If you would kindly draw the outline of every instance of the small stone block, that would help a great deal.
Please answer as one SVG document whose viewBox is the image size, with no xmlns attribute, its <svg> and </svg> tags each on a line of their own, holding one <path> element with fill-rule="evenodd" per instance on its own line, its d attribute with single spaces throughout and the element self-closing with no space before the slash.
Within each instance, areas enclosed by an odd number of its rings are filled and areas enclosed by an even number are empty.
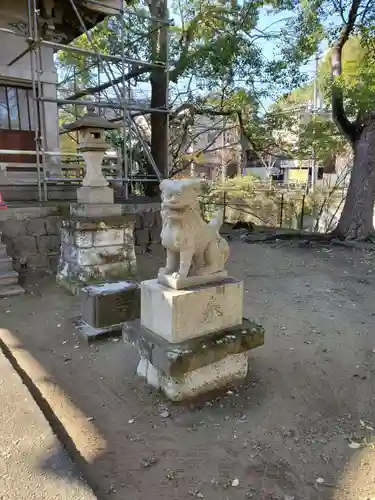
<svg viewBox="0 0 375 500">
<path fill-rule="evenodd" d="M 196 338 L 212 332 L 238 325 L 242 323 L 243 304 L 243 282 L 232 278 L 228 278 L 216 284 L 207 284 L 187 289 L 177 290 L 161 285 L 156 279 L 141 282 L 141 324 L 156 334 L 172 343 L 181 342 L 192 338 Z"/>
<path fill-rule="evenodd" d="M 77 190 L 77 199 L 78 203 L 85 204 L 114 204 L 114 194 L 113 189 L 105 186 L 96 187 L 82 186 Z"/>
<path fill-rule="evenodd" d="M 179 377 L 171 377 L 166 375 L 151 364 L 146 358 L 142 358 L 138 365 L 137 372 L 138 376 L 145 378 L 148 385 L 160 390 L 173 402 L 178 402 L 191 399 L 213 391 L 222 390 L 245 381 L 249 367 L 249 361 L 246 353 L 241 353 L 228 356 L 214 363 L 185 374 Z"/>
<path fill-rule="evenodd" d="M 140 314 L 140 293 L 138 285 L 132 282 L 126 281 L 119 281 L 121 282 L 106 283 L 95 285 L 87 286 L 81 291 L 82 301 L 81 315 L 83 321 L 93 328 L 98 329 L 110 327 L 112 325 L 116 325 L 139 318 Z"/>
<path fill-rule="evenodd" d="M 141 357 L 147 359 L 156 368 L 168 376 L 177 377 L 221 360 L 227 356 L 246 352 L 264 344 L 264 330 L 262 326 L 243 317 L 241 324 L 197 339 L 193 339 L 177 344 L 172 344 L 144 327 L 137 321 L 126 323 L 123 327 L 123 339 L 135 347 Z"/>
<path fill-rule="evenodd" d="M 189 288 L 205 284 L 213 283 L 223 281 L 228 275 L 227 271 L 224 270 L 219 272 L 208 275 L 196 276 L 190 276 L 183 278 L 178 277 L 178 278 L 173 277 L 173 275 L 167 275 L 159 272 L 158 277 L 158 282 L 166 286 L 177 290 Z"/>
</svg>

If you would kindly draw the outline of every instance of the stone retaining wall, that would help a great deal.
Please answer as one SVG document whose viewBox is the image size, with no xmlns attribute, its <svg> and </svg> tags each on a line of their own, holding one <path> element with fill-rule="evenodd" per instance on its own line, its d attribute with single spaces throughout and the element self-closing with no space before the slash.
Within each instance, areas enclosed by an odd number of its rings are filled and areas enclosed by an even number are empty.
<svg viewBox="0 0 375 500">
<path fill-rule="evenodd" d="M 59 259 L 61 239 L 60 232 L 61 221 L 67 218 L 69 207 L 65 206 L 30 206 L 19 208 L 10 208 L 0 213 L 0 222 L 2 226 L 2 239 L 6 245 L 8 256 L 13 257 L 13 266 L 16 271 L 28 269 L 52 272 L 56 272 Z M 160 243 L 161 220 L 160 215 L 160 205 L 156 203 L 145 203 L 143 204 L 123 204 L 123 213 L 134 213 L 136 218 L 134 233 L 134 241 L 136 254 L 144 252 L 154 243 Z"/>
</svg>

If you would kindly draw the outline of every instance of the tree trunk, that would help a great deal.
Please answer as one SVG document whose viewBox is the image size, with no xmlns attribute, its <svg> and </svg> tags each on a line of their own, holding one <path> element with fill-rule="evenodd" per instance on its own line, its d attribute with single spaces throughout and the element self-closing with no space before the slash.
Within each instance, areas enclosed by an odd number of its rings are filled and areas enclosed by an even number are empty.
<svg viewBox="0 0 375 500">
<path fill-rule="evenodd" d="M 373 219 L 374 213 L 375 191 L 375 112 L 366 118 L 362 123 L 362 130 L 357 136 L 353 143 L 354 155 L 352 172 L 345 202 L 338 225 L 335 232 L 339 238 L 363 240 L 373 236 L 374 230 Z"/>
<path fill-rule="evenodd" d="M 151 153 L 155 162 L 156 166 L 164 178 L 168 178 L 169 150 L 169 136 L 168 132 L 169 122 L 167 113 L 163 112 L 151 112 Z M 167 74 L 164 68 L 153 68 L 150 74 L 151 92 L 151 108 L 160 108 L 167 109 L 168 103 L 168 97 L 167 93 L 168 87 Z M 154 20 L 152 26 L 153 30 L 150 38 L 152 58 L 153 62 L 158 61 L 164 64 L 168 63 L 167 59 L 168 49 L 168 26 Z M 151 14 L 157 18 L 167 20 L 167 0 L 151 0 L 150 7 Z M 153 186 L 154 195 L 158 196 L 159 192 L 158 185 Z"/>
<path fill-rule="evenodd" d="M 158 112 L 151 112 L 151 152 L 157 166 L 163 177 L 168 178 L 168 173 L 168 118 L 166 113 Z M 157 107 L 166 108 L 167 84 L 165 72 L 163 69 L 154 69 L 151 74 L 151 108 L 159 108 Z"/>
</svg>

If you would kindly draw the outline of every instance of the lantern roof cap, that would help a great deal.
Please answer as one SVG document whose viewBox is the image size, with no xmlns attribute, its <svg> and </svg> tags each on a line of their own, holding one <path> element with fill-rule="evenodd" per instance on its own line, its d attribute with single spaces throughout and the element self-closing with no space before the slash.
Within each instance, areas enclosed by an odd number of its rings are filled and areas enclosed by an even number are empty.
<svg viewBox="0 0 375 500">
<path fill-rule="evenodd" d="M 115 124 L 98 115 L 94 104 L 87 106 L 87 111 L 85 115 L 74 122 L 64 125 L 63 128 L 68 131 L 80 130 L 89 128 L 94 129 L 106 130 L 119 128 L 119 125 Z"/>
</svg>

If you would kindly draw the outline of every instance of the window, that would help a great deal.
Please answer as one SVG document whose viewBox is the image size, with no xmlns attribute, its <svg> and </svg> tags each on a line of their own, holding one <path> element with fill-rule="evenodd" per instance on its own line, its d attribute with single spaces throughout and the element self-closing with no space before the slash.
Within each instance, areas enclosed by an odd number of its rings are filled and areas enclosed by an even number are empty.
<svg viewBox="0 0 375 500">
<path fill-rule="evenodd" d="M 21 130 L 30 131 L 34 129 L 32 117 L 32 111 L 33 105 L 31 89 L 27 88 L 10 86 L 0 84 L 0 129 L 7 130 Z"/>
</svg>

